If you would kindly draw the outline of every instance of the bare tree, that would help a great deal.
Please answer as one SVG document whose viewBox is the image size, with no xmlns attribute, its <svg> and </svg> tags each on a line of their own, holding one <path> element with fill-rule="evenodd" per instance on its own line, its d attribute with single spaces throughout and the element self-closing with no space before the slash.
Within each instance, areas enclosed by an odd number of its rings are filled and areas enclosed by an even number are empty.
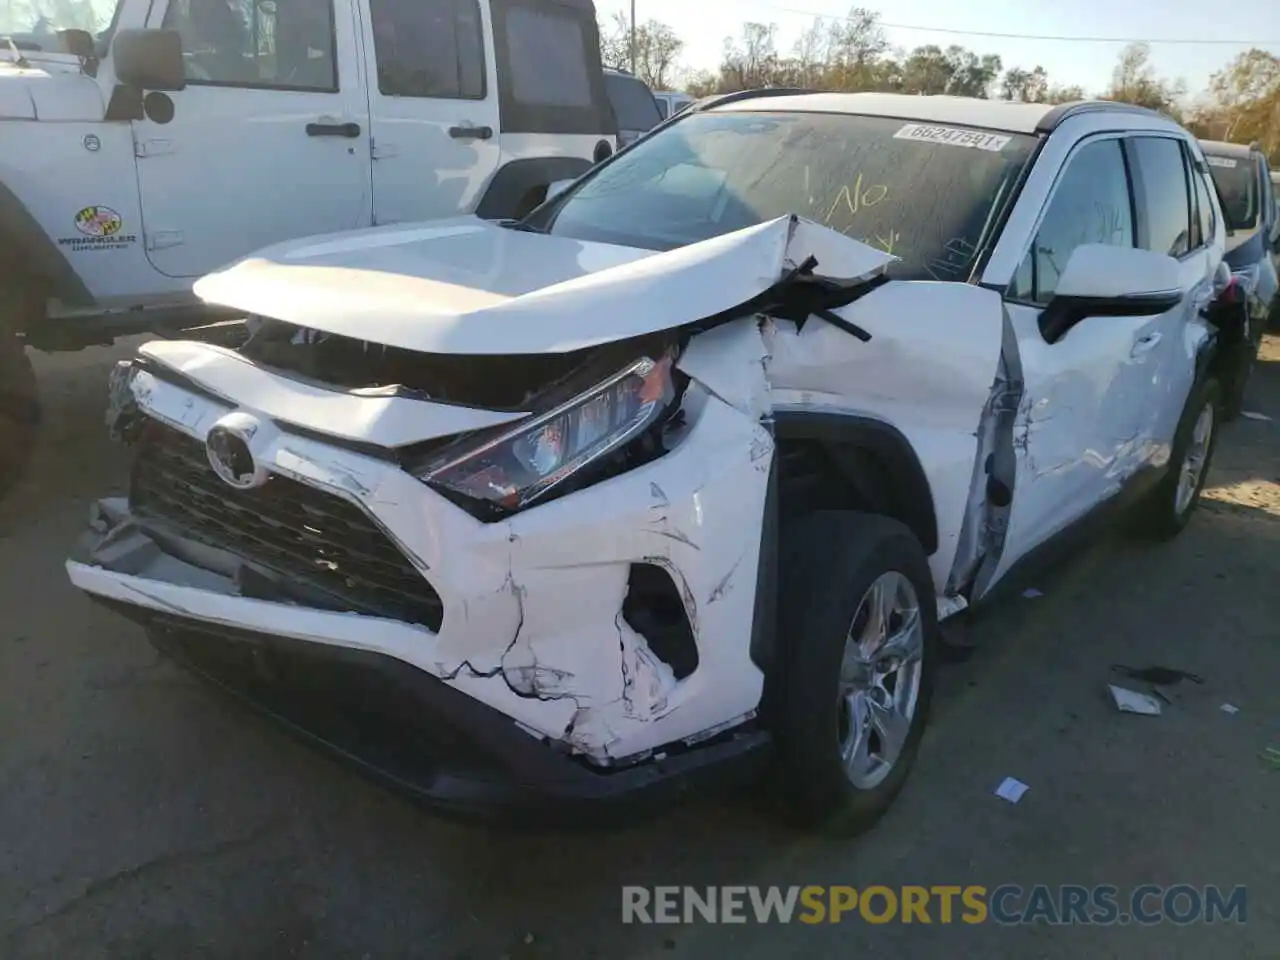
<svg viewBox="0 0 1280 960">
<path fill-rule="evenodd" d="M 651 19 L 635 27 L 635 73 L 654 90 L 668 89 L 675 81 L 679 68 L 679 60 L 685 44 L 670 25 Z M 631 23 L 624 13 L 618 11 L 608 26 L 600 25 L 602 63 L 607 67 L 623 70 L 631 70 Z"/>
<path fill-rule="evenodd" d="M 1176 116 L 1178 112 L 1178 101 L 1185 93 L 1185 85 L 1181 81 L 1173 82 L 1157 77 L 1150 61 L 1150 46 L 1144 42 L 1127 45 L 1120 54 L 1113 72 L 1112 85 L 1103 98 L 1111 100 L 1130 103 Z"/>
</svg>

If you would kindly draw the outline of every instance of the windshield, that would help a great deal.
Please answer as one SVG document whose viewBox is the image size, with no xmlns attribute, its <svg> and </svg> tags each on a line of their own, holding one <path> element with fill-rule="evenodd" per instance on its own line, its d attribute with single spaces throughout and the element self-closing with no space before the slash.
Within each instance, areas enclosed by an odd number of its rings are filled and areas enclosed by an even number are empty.
<svg viewBox="0 0 1280 960">
<path fill-rule="evenodd" d="M 113 26 L 122 0 L 0 0 L 0 37 L 9 37 L 20 50 L 55 52 L 69 52 L 57 36 L 59 31 L 74 29 L 83 30 L 98 40 Z"/>
<path fill-rule="evenodd" d="M 624 153 L 531 217 L 530 225 L 556 235 L 662 250 L 696 242 L 791 214 L 800 215 L 902 258 L 889 272 L 900 279 L 967 280 L 993 213 L 1012 189 L 1036 142 L 1032 137 L 912 123 L 904 120 L 839 114 L 712 112 L 690 115 Z"/>
<path fill-rule="evenodd" d="M 1224 206 L 1224 213 L 1229 227 L 1234 230 L 1248 230 L 1257 226 L 1259 208 L 1258 193 L 1259 184 L 1257 168 L 1252 159 L 1207 155 L 1206 159 Z"/>
</svg>

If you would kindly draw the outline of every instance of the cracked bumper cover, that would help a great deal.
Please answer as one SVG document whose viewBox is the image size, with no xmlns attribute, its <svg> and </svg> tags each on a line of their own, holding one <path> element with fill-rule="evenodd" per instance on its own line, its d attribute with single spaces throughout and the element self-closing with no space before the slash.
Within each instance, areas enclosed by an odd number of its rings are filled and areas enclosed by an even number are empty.
<svg viewBox="0 0 1280 960">
<path fill-rule="evenodd" d="M 73 582 L 88 594 L 159 628 L 152 633 L 181 659 L 375 771 L 444 806 L 518 806 L 533 798 L 606 799 L 646 793 L 755 752 L 767 739 L 748 723 L 760 701 L 764 677 L 750 656 L 761 529 L 743 516 L 762 517 L 772 448 L 768 430 L 712 396 L 706 398 L 680 445 L 656 462 L 495 524 L 480 523 L 393 464 L 310 438 L 280 433 L 258 452 L 271 471 L 354 502 L 389 533 L 440 596 L 444 615 L 438 632 L 397 620 L 243 596 L 234 579 L 163 550 L 120 500 L 100 502 L 92 532 L 66 566 Z M 632 563 L 651 563 L 668 571 L 680 589 L 698 647 L 698 669 L 678 681 L 620 614 Z M 138 396 L 143 412 L 200 441 L 228 407 L 157 381 Z M 281 679 L 318 672 L 325 676 L 300 686 L 327 692 L 309 698 Z M 385 728 L 388 710 L 394 720 L 377 739 L 353 725 L 357 715 Z M 463 748 L 441 749 L 433 733 L 459 730 Z M 348 706 L 315 710 L 315 701 Z"/>
<path fill-rule="evenodd" d="M 106 533 L 87 534 L 68 562 L 74 580 L 97 602 L 147 627 L 152 643 L 184 666 L 366 774 L 441 811 L 463 815 L 578 823 L 587 814 L 631 810 L 699 788 L 721 789 L 759 772 L 769 741 L 766 733 L 746 725 L 682 750 L 661 753 L 640 763 L 601 769 L 570 752 L 569 746 L 532 735 L 504 714 L 421 669 L 383 652 L 254 630 L 189 615 L 183 603 L 167 603 L 143 582 L 131 600 L 98 577 L 119 577 L 124 569 L 189 577 L 209 588 L 215 575 L 162 553 L 128 516 L 115 512 L 116 525 Z M 355 620 L 355 615 L 320 613 Z"/>
</svg>

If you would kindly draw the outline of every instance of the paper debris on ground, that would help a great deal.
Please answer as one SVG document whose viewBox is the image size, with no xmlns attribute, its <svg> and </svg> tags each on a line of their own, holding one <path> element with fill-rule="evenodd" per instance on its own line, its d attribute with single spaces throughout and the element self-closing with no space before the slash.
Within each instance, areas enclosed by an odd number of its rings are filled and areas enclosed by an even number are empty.
<svg viewBox="0 0 1280 960">
<path fill-rule="evenodd" d="M 999 797 L 1013 804 L 1017 804 L 1030 787 L 1028 785 L 1012 777 L 1005 777 L 994 793 Z"/>
<path fill-rule="evenodd" d="M 1239 713 L 1239 708 L 1234 705 L 1227 703 L 1225 703 L 1220 706 L 1221 711 L 1228 714 L 1235 714 Z"/>
<path fill-rule="evenodd" d="M 1109 690 L 1118 709 L 1123 712 L 1145 715 L 1157 716 L 1161 714 L 1161 706 L 1158 700 L 1149 695 L 1113 685 L 1108 685 Z"/>
<path fill-rule="evenodd" d="M 1242 411 L 1241 416 L 1250 420 L 1270 422 L 1272 418 L 1262 413 L 1254 411 Z"/>
<path fill-rule="evenodd" d="M 1022 597 L 1029 599 L 1033 599 L 1043 597 L 1043 592 L 1035 588 L 1029 588 L 1023 592 Z"/>
<path fill-rule="evenodd" d="M 1262 760 L 1277 769 L 1280 769 L 1280 749 L 1273 747 L 1266 747 L 1259 755 Z"/>
</svg>

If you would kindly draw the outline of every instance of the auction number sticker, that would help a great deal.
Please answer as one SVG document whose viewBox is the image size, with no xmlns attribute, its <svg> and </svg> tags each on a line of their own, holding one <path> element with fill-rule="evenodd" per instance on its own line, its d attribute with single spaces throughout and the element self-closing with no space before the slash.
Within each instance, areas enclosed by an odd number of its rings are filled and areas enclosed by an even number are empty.
<svg viewBox="0 0 1280 960">
<path fill-rule="evenodd" d="M 1207 163 L 1211 166 L 1223 168 L 1233 169 L 1237 167 L 1237 161 L 1231 158 L 1212 156 L 1206 156 Z"/>
<path fill-rule="evenodd" d="M 1001 135 L 966 129 L 935 125 L 911 123 L 905 125 L 894 134 L 894 138 L 922 142 L 934 143 L 967 148 L 974 148 L 992 152 L 999 152 L 1011 141 L 1011 136 Z"/>
</svg>

